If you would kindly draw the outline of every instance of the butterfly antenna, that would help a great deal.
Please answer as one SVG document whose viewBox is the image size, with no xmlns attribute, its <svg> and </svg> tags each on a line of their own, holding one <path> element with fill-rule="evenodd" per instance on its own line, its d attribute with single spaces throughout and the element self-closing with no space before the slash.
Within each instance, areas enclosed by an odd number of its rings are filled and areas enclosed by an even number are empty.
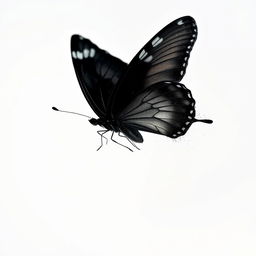
<svg viewBox="0 0 256 256">
<path fill-rule="evenodd" d="M 54 107 L 51 108 L 55 111 L 57 111 L 65 113 L 74 114 L 82 116 L 89 118 L 93 118 L 92 117 L 82 114 L 74 112 L 69 111 L 59 110 L 58 108 Z"/>
<path fill-rule="evenodd" d="M 209 124 L 213 123 L 213 121 L 209 119 L 194 119 L 194 122 L 201 122 Z"/>
</svg>

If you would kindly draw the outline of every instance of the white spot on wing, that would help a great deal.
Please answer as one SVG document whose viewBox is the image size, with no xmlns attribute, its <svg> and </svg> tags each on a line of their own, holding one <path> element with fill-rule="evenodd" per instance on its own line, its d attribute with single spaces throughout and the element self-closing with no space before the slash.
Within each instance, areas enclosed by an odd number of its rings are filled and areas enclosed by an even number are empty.
<svg viewBox="0 0 256 256">
<path fill-rule="evenodd" d="M 96 52 L 94 48 L 91 48 L 90 51 L 90 56 L 92 59 L 95 55 L 95 51 Z"/>
<path fill-rule="evenodd" d="M 179 20 L 177 23 L 177 25 L 181 25 L 184 24 L 183 20 Z"/>
<path fill-rule="evenodd" d="M 83 53 L 78 51 L 77 51 L 76 55 L 77 53 L 77 58 L 81 60 L 82 58 L 83 60 Z"/>
<path fill-rule="evenodd" d="M 79 36 L 79 39 L 81 40 L 85 39 L 81 36 Z"/>
<path fill-rule="evenodd" d="M 160 38 L 158 37 L 154 38 L 152 41 L 152 45 L 154 46 Z"/>
<path fill-rule="evenodd" d="M 88 58 L 89 54 L 89 50 L 88 49 L 84 49 L 83 54 L 84 54 L 84 58 Z"/>
<path fill-rule="evenodd" d="M 146 57 L 148 53 L 143 49 L 139 55 L 139 59 L 141 59 L 141 60 Z"/>
<path fill-rule="evenodd" d="M 152 46 L 155 47 L 160 44 L 163 40 L 163 38 L 157 37 L 153 39 L 152 42 Z"/>
<path fill-rule="evenodd" d="M 76 52 L 74 51 L 72 51 L 72 56 L 75 60 L 77 57 Z"/>
<path fill-rule="evenodd" d="M 153 59 L 153 56 L 151 55 L 147 57 L 144 61 L 148 63 L 149 62 Z"/>
<path fill-rule="evenodd" d="M 183 75 L 184 73 L 184 71 L 182 69 L 180 72 L 180 75 Z"/>
</svg>

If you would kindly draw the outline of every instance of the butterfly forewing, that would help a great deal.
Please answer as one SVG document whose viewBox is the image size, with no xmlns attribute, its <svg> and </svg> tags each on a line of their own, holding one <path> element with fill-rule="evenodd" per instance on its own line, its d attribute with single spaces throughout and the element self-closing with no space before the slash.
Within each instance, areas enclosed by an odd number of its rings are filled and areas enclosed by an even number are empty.
<svg viewBox="0 0 256 256">
<path fill-rule="evenodd" d="M 71 38 L 71 51 L 73 63 L 78 80 L 83 93 L 87 100 L 90 105 L 96 114 L 100 117 L 105 117 L 109 103 L 110 97 L 118 82 L 121 76 L 126 70 L 127 64 L 103 50 L 98 47 L 89 40 L 82 37 L 78 35 L 73 35 Z"/>
<path fill-rule="evenodd" d="M 197 27 L 195 21 L 192 17 L 187 16 L 178 19 L 170 23 L 159 32 L 138 52 L 129 65 L 127 71 L 118 84 L 115 94 L 111 111 L 116 113 L 124 108 L 133 98 L 136 93 L 154 84 L 165 81 L 179 82 L 185 74 L 189 56 L 197 37 Z"/>
<path fill-rule="evenodd" d="M 192 18 L 188 17 L 179 19 L 167 26 L 163 34 L 160 32 L 156 38 L 164 38 L 158 45 L 154 46 L 154 39 L 152 39 L 151 43 L 153 47 L 152 49 L 150 43 L 144 48 L 148 47 L 152 57 L 151 64 L 146 74 L 144 82 L 144 86 L 147 87 L 153 84 L 153 83 L 160 82 L 164 80 L 169 80 L 174 82 L 178 82 L 182 79 L 185 74 L 188 61 L 189 57 L 197 36 L 197 30 L 195 22 Z"/>
</svg>

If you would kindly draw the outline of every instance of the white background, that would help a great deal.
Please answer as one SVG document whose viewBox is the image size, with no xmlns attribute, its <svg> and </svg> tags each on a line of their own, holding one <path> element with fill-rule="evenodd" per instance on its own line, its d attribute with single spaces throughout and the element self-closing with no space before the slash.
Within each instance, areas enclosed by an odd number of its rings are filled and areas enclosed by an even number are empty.
<svg viewBox="0 0 256 256">
<path fill-rule="evenodd" d="M 256 201 L 255 134 L 255 16 L 255 1 L 244 0 L 186 1 L 121 1 L 115 0 L 109 1 L 55 1 L 51 0 L 39 1 L 1 1 L 0 18 L 0 105 L 1 116 L 0 209 L 0 256 L 7 256 L 66 256 L 70 255 L 103 256 L 217 256 L 256 255 Z M 89 38 L 102 48 L 128 62 L 136 53 L 154 34 L 171 21 L 185 15 L 191 15 L 196 19 L 199 31 L 198 39 L 191 55 L 186 75 L 182 82 L 191 90 L 196 101 L 197 117 L 214 119 L 213 125 L 197 123 L 192 126 L 184 138 L 172 140 L 167 137 L 144 133 L 145 142 L 140 146 L 143 150 L 132 153 L 112 142 L 96 153 L 100 140 L 95 128 L 84 118 L 55 112 L 50 109 L 54 105 L 63 109 L 80 112 L 96 117 L 82 95 L 73 68 L 70 55 L 70 35 L 77 33 Z"/>
</svg>

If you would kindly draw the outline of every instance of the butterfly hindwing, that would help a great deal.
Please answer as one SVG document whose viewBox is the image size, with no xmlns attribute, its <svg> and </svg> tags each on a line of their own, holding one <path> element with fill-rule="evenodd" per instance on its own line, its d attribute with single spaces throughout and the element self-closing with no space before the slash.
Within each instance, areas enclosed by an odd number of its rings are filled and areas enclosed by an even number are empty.
<svg viewBox="0 0 256 256">
<path fill-rule="evenodd" d="M 182 84 L 175 82 L 160 82 L 145 89 L 134 97 L 133 101 L 119 114 L 118 119 L 120 123 L 120 128 L 125 127 L 126 130 L 130 128 L 132 133 L 139 130 L 164 135 L 172 138 L 176 138 L 182 135 L 184 135 L 190 126 L 195 120 L 195 108 L 194 110 L 195 102 L 190 91 Z M 138 141 L 135 142 L 141 142 L 144 140 Z"/>
<path fill-rule="evenodd" d="M 127 64 L 103 50 L 98 47 L 89 40 L 84 38 L 79 35 L 73 35 L 71 38 L 71 51 L 74 68 L 82 91 L 88 102 L 94 111 L 99 117 L 103 117 L 106 115 L 107 109 L 109 103 L 110 97 L 118 82 L 121 76 L 126 70 Z"/>
<path fill-rule="evenodd" d="M 125 107 L 137 92 L 154 84 L 165 81 L 179 82 L 185 74 L 190 54 L 197 37 L 197 28 L 195 20 L 189 16 L 185 16 L 170 23 L 154 36 L 136 55 L 128 66 L 127 71 L 122 79 L 121 79 L 116 91 L 112 111 L 115 112 Z"/>
</svg>

